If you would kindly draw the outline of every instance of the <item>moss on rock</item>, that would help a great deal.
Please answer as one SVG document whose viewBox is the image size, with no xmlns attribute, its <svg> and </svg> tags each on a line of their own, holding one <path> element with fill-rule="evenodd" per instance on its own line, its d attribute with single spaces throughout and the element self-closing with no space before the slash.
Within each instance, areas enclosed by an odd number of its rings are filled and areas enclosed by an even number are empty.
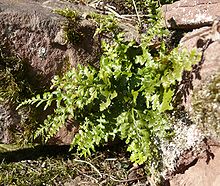
<svg viewBox="0 0 220 186">
<path fill-rule="evenodd" d="M 31 96 L 32 96 L 32 88 L 29 77 L 27 77 L 26 69 L 25 64 L 22 60 L 10 54 L 4 46 L 0 46 L 0 141 L 3 143 L 9 143 L 22 141 L 22 144 L 25 140 L 26 142 L 25 138 L 29 138 L 30 136 L 32 126 L 31 123 L 29 108 L 27 107 L 17 110 L 16 109 L 17 105 L 23 100 Z"/>
<path fill-rule="evenodd" d="M 219 72 L 212 76 L 211 77 L 208 83 L 204 83 L 194 91 L 192 104 L 194 112 L 192 117 L 194 121 L 208 137 L 216 138 L 219 139 L 220 137 L 220 124 L 219 126 L 220 120 L 220 72 Z"/>
</svg>

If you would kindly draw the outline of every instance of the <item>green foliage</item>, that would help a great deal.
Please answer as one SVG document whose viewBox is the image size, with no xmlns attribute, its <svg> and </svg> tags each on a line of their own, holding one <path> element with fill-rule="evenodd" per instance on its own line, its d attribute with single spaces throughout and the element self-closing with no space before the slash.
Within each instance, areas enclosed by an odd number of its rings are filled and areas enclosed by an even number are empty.
<svg viewBox="0 0 220 186">
<path fill-rule="evenodd" d="M 56 13 L 66 18 L 71 21 L 77 21 L 75 20 L 79 19 L 79 17 L 76 11 L 72 10 L 68 8 L 64 9 L 58 9 L 54 11 Z"/>
<path fill-rule="evenodd" d="M 160 0 L 160 3 L 163 4 L 170 4 L 175 2 L 179 0 Z"/>
<path fill-rule="evenodd" d="M 71 42 L 72 43 L 77 44 L 83 36 L 83 34 L 80 30 L 80 22 L 81 18 L 76 11 L 72 10 L 68 8 L 64 9 L 58 9 L 54 11 L 56 13 L 60 15 L 65 17 L 68 20 L 62 24 L 64 25 L 62 26 L 65 33 L 64 39 Z"/>
<path fill-rule="evenodd" d="M 100 146 L 118 137 L 124 140 L 128 146 L 127 150 L 131 153 L 131 160 L 139 164 L 146 163 L 148 168 L 152 168 L 151 174 L 160 169 L 160 140 L 172 137 L 172 132 L 165 112 L 173 109 L 172 103 L 175 87 L 181 79 L 183 70 L 191 70 L 191 65 L 197 63 L 200 57 L 194 50 L 190 53 L 183 50 L 181 51 L 177 48 L 170 51 L 164 42 L 160 42 L 157 51 L 153 47 L 155 38 L 160 41 L 167 35 L 167 31 L 163 27 L 162 21 L 159 17 L 156 2 L 149 0 L 148 4 L 152 11 L 150 15 L 154 15 L 156 19 L 146 33 L 141 36 L 140 43 L 125 40 L 122 32 L 116 32 L 112 36 L 111 42 L 102 41 L 102 47 L 103 53 L 100 60 L 100 68 L 96 69 L 90 66 L 85 66 L 79 65 L 62 75 L 62 77 L 56 76 L 52 81 L 51 91 L 22 102 L 19 107 L 28 104 L 44 105 L 44 111 L 53 103 L 57 104 L 53 114 L 48 116 L 47 118 L 35 134 L 35 139 L 39 136 L 45 137 L 45 141 L 54 136 L 61 126 L 65 124 L 68 119 L 72 118 L 80 123 L 79 131 L 72 141 L 71 148 L 76 146 L 79 154 L 86 156 L 91 155 L 91 151 L 95 151 L 95 146 Z M 117 28 L 116 21 L 111 17 L 105 18 L 112 21 L 103 21 L 96 33 L 107 33 Z"/>
<path fill-rule="evenodd" d="M 66 121 L 70 117 L 80 122 L 80 130 L 73 140 L 71 147 L 77 146 L 78 154 L 86 156 L 91 154 L 91 150 L 95 152 L 95 146 L 99 146 L 113 139 L 117 136 L 125 140 L 128 145 L 128 149 L 131 153 L 131 160 L 139 164 L 146 162 L 150 167 L 153 166 L 158 170 L 160 161 L 159 146 L 160 140 L 170 136 L 170 127 L 165 112 L 173 109 L 171 102 L 173 97 L 174 89 L 177 81 L 181 81 L 181 77 L 183 70 L 190 70 L 192 64 L 195 64 L 198 60 L 198 56 L 193 52 L 189 54 L 185 51 L 181 52 L 176 49 L 170 52 L 166 50 L 165 44 L 161 42 L 161 49 L 155 54 L 151 54 L 148 40 L 153 36 L 149 35 L 144 35 L 140 45 L 133 41 L 129 42 L 125 42 L 122 34 L 119 34 L 111 44 L 102 42 L 103 54 L 100 60 L 100 69 L 97 70 L 89 66 L 83 66 L 79 65 L 66 73 L 61 77 L 56 76 L 52 82 L 51 92 L 47 92 L 24 102 L 20 105 L 37 103 L 36 107 L 44 103 L 46 109 L 50 106 L 52 102 L 56 102 L 56 108 L 53 115 L 49 115 L 34 136 L 44 135 L 46 141 L 53 136 Z"/>
<path fill-rule="evenodd" d="M 111 37 L 111 38 L 116 36 L 120 31 L 122 31 L 118 25 L 118 23 L 119 23 L 117 19 L 115 19 L 114 15 L 104 16 L 96 13 L 92 13 L 90 14 L 91 18 L 95 20 L 97 24 L 97 28 L 95 34 L 93 35 L 99 35 L 97 34 L 104 36 L 109 36 L 110 33 Z"/>
<path fill-rule="evenodd" d="M 22 62 L 18 59 L 14 57 L 10 57 L 6 55 L 5 51 L 6 49 L 1 46 L 0 49 L 0 102 L 4 102 L 8 101 L 11 102 L 18 101 L 20 97 L 19 94 L 22 90 L 24 82 L 20 81 L 22 79 L 23 73 L 23 66 Z"/>
</svg>

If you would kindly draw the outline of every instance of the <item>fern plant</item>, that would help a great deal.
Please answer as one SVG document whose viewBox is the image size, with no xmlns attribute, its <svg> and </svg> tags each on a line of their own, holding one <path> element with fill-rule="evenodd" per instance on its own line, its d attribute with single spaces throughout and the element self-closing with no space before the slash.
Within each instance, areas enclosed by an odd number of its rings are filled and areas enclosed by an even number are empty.
<svg viewBox="0 0 220 186">
<path fill-rule="evenodd" d="M 77 151 L 80 155 L 89 156 L 96 147 L 104 144 L 117 136 L 124 140 L 128 146 L 127 150 L 131 153 L 130 160 L 138 164 L 146 163 L 151 173 L 156 174 L 161 168 L 160 162 L 161 158 L 160 149 L 160 142 L 162 139 L 169 138 L 172 134 L 169 122 L 166 115 L 166 111 L 173 109 L 172 102 L 176 84 L 180 81 L 184 70 L 191 70 L 191 66 L 199 61 L 200 56 L 194 51 L 190 52 L 182 50 L 181 53 L 178 48 L 173 49 L 172 51 L 168 50 L 164 42 L 161 42 L 157 51 L 152 52 L 152 41 L 156 38 L 163 38 L 168 32 L 162 27 L 161 18 L 147 32 L 142 34 L 140 43 L 125 40 L 122 32 L 113 35 L 111 44 L 103 41 L 102 46 L 103 53 L 100 60 L 100 68 L 96 69 L 90 66 L 85 66 L 79 65 L 60 76 L 55 76 L 52 82 L 51 91 L 25 101 L 18 106 L 20 107 L 26 104 L 36 104 L 36 108 L 43 103 L 46 110 L 54 102 L 57 104 L 53 114 L 49 116 L 35 133 L 35 138 L 39 136 L 45 137 L 45 142 L 56 134 L 60 127 L 70 118 L 76 120 L 81 124 L 78 132 L 71 143 L 71 148 L 77 147 Z M 99 31 L 106 27 L 102 26 Z"/>
<path fill-rule="evenodd" d="M 111 140 L 118 136 L 125 140 L 128 145 L 128 149 L 131 153 L 131 160 L 139 164 L 147 162 L 151 165 L 154 163 L 155 168 L 159 168 L 157 163 L 159 159 L 159 147 L 160 139 L 169 137 L 170 127 L 166 117 L 165 111 L 172 109 L 172 99 L 176 82 L 181 80 L 181 75 L 183 70 L 190 70 L 192 64 L 198 60 L 197 55 L 193 52 L 189 54 L 185 52 L 181 53 L 176 49 L 166 55 L 165 45 L 162 44 L 160 52 L 157 56 L 152 56 L 146 43 L 139 46 L 134 42 L 123 42 L 123 37 L 119 34 L 112 45 L 103 42 L 103 55 L 100 61 L 100 69 L 96 70 L 90 66 L 86 67 L 79 65 L 66 73 L 61 77 L 56 76 L 52 82 L 51 92 L 47 92 L 43 94 L 23 102 L 20 106 L 27 104 L 37 104 L 36 106 L 45 103 L 44 109 L 48 108 L 52 102 L 56 102 L 56 108 L 53 115 L 50 114 L 35 134 L 35 138 L 41 135 L 46 137 L 45 141 L 54 136 L 61 126 L 63 126 L 68 118 L 73 118 L 80 122 L 80 130 L 73 140 L 71 147 L 77 146 L 78 152 L 83 156 L 91 155 L 91 150 L 94 151 L 95 147 Z M 147 39 L 145 35 L 144 40 Z"/>
</svg>

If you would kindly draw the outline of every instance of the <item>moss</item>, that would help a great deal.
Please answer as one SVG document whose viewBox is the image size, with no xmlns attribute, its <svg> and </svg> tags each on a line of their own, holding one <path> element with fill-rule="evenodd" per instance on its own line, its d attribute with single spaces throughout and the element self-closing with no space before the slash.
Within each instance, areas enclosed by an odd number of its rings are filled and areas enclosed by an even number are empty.
<svg viewBox="0 0 220 186">
<path fill-rule="evenodd" d="M 19 82 L 17 81 L 18 77 L 14 76 L 17 72 L 18 76 L 22 67 L 21 66 L 20 60 L 19 62 L 16 58 L 10 57 L 8 57 L 4 56 L 1 52 L 0 63 L 0 100 L 1 102 L 12 101 L 12 102 L 17 100 L 15 99 L 18 99 L 18 92 L 22 90 L 21 89 L 19 85 Z"/>
<path fill-rule="evenodd" d="M 66 164 L 68 163 L 62 160 L 57 160 L 46 158 L 48 159 L 40 159 L 37 161 L 28 161 L 28 160 L 20 162 L 14 163 L 8 163 L 10 164 L 3 163 L 0 165 L 1 171 L 0 176 L 0 180 L 1 184 L 6 185 L 57 185 L 61 185 L 70 179 L 70 177 L 75 177 L 76 170 L 72 164 Z"/>
<path fill-rule="evenodd" d="M 193 98 L 193 111 L 194 109 L 193 118 L 194 122 L 198 125 L 205 134 L 211 137 L 218 138 L 220 138 L 220 124 L 219 126 L 220 120 L 220 73 L 218 73 L 211 77 L 209 82 L 205 84 L 202 84 L 198 89 L 194 91 Z"/>
<path fill-rule="evenodd" d="M 100 152 L 92 155 L 92 157 L 82 161 L 77 155 L 71 154 L 68 151 L 69 147 L 55 146 L 40 146 L 38 147 L 8 152 L 6 153 L 0 153 L 0 160 L 5 157 L 4 161 L 0 165 L 0 185 L 55 185 L 90 185 L 88 186 L 103 185 L 114 186 L 119 185 L 123 186 L 130 185 L 135 182 L 143 185 L 147 185 L 147 178 L 143 166 L 135 170 L 130 169 L 132 165 L 128 158 L 128 156 L 124 153 L 125 149 L 123 146 L 117 146 L 118 150 L 106 147 Z M 129 181 L 128 175 L 136 175 L 133 180 Z"/>
<path fill-rule="evenodd" d="M 73 44 L 78 44 L 84 36 L 83 32 L 81 30 L 80 32 L 81 23 L 80 25 L 81 19 L 81 18 L 79 14 L 75 11 L 67 8 L 68 9 L 60 9 L 53 11 L 56 13 L 66 18 L 67 20 L 67 21 L 63 23 L 64 37 L 64 39 Z"/>
<path fill-rule="evenodd" d="M 25 107 L 21 109 L 16 110 L 17 105 L 23 100 L 28 98 L 33 95 L 34 91 L 34 86 L 30 84 L 31 79 L 27 75 L 27 66 L 25 62 L 11 54 L 6 47 L 0 45 L 0 101 L 1 111 L 0 116 L 1 120 L 0 131 L 6 134 L 7 132 L 7 139 L 11 142 L 17 142 L 22 141 L 22 143 L 28 141 L 31 135 L 31 131 L 34 124 L 30 115 L 29 107 Z"/>
</svg>

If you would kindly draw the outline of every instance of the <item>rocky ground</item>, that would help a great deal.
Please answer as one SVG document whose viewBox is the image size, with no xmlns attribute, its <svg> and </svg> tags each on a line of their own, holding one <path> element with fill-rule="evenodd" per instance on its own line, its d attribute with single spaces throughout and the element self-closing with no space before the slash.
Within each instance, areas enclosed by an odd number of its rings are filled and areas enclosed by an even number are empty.
<svg viewBox="0 0 220 186">
<path fill-rule="evenodd" d="M 200 0 L 196 1 L 186 0 L 181 0 L 169 5 L 163 5 L 162 9 L 167 27 L 174 33 L 180 33 L 180 46 L 189 50 L 195 48 L 202 53 L 202 59 L 200 63 L 191 74 L 186 74 L 180 87 L 179 92 L 184 94 L 185 98 L 182 103 L 184 111 L 176 118 L 174 128 L 177 134 L 173 141 L 162 146 L 164 163 L 167 169 L 162 173 L 166 179 L 162 185 L 181 186 L 218 186 L 220 182 L 220 146 L 219 142 L 220 122 L 220 83 L 219 79 L 220 67 L 220 25 L 218 17 L 220 13 L 220 2 L 216 0 Z M 80 31 L 86 32 L 82 42 L 73 44 L 62 42 L 62 24 L 63 18 L 51 12 L 54 7 L 62 8 L 69 7 L 85 12 L 96 11 L 95 7 L 83 7 L 83 3 L 74 5 L 69 2 L 54 0 L 45 1 L 9 0 L 1 0 L 0 5 L 0 38 L 3 45 L 18 57 L 24 59 L 27 63 L 30 84 L 38 85 L 42 88 L 46 86 L 54 74 L 59 74 L 68 65 L 64 62 L 68 58 L 74 67 L 78 62 L 83 64 L 89 61 L 96 65 L 100 51 L 100 46 L 97 38 L 90 37 L 95 33 L 95 26 L 86 20 L 81 23 Z M 124 148 L 123 142 L 119 142 L 117 149 L 110 147 L 102 149 L 90 158 L 85 160 L 68 153 L 68 148 L 58 146 L 27 148 L 19 151 L 16 147 L 0 146 L 0 161 L 0 185 L 41 185 L 47 183 L 46 185 L 104 185 L 149 185 L 151 182 L 144 171 L 144 167 L 135 167 L 129 160 Z M 20 118 L 10 108 L 0 105 L 0 137 L 1 143 L 10 143 L 13 137 L 7 130 L 15 125 Z M 65 129 L 60 130 L 60 141 L 64 143 L 71 141 L 71 133 L 67 135 Z M 182 92 L 183 88 L 187 88 L 187 95 Z"/>
</svg>

